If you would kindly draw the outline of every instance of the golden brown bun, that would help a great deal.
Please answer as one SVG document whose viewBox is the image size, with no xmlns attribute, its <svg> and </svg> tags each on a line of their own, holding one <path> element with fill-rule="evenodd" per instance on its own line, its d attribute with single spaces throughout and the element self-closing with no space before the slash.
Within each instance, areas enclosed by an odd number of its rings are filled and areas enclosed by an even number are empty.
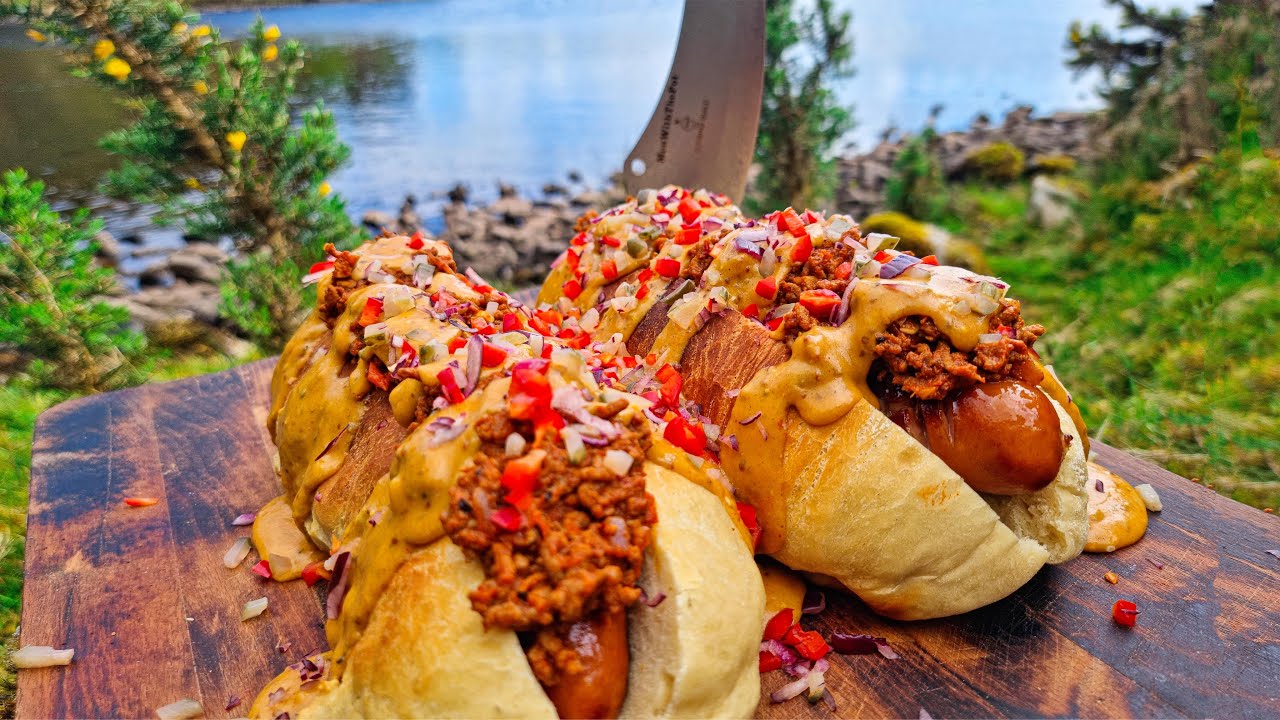
<svg viewBox="0 0 1280 720">
<path fill-rule="evenodd" d="M 664 592 L 667 598 L 653 608 L 638 603 L 629 613 L 631 667 L 622 717 L 749 717 L 759 701 L 758 633 L 764 610 L 764 593 L 758 572 L 734 525 L 712 493 L 653 463 L 646 463 L 646 483 L 657 504 L 659 518 L 641 582 L 651 593 Z M 530 669 L 515 632 L 485 629 L 466 595 L 484 579 L 483 570 L 445 537 L 412 554 L 398 569 L 376 603 L 366 629 L 348 653 L 342 681 L 326 680 L 316 693 L 286 697 L 294 718 L 412 717 L 556 717 L 556 712 Z M 266 698 L 275 687 L 288 687 L 289 670 L 260 693 L 250 716 L 271 717 L 284 706 L 272 706 Z"/>
<path fill-rule="evenodd" d="M 1088 527 L 1084 513 L 1083 454 L 1077 442 L 1069 448 L 1058 478 L 1042 492 L 1018 498 L 1000 498 L 998 511 L 929 451 L 868 403 L 861 403 L 833 424 L 812 427 L 791 410 L 786 419 L 784 456 L 774 471 L 788 480 L 783 488 L 749 486 L 750 476 L 731 473 L 743 498 L 757 506 L 763 517 L 777 517 L 786 529 L 772 555 L 795 569 L 832 576 L 878 612 L 899 619 L 925 619 L 963 613 L 1003 598 L 1028 581 L 1045 563 L 1077 555 Z"/>
</svg>

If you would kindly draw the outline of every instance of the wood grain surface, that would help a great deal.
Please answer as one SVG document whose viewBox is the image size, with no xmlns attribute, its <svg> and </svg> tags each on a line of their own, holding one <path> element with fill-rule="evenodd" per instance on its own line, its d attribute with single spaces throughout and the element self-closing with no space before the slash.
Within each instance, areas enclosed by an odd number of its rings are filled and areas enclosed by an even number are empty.
<svg viewBox="0 0 1280 720">
<path fill-rule="evenodd" d="M 76 648 L 75 662 L 67 667 L 20 671 L 17 717 L 152 717 L 156 707 L 184 698 L 199 699 L 210 718 L 243 714 L 259 688 L 285 665 L 324 645 L 318 594 L 301 583 L 267 583 L 243 568 L 226 570 L 221 555 L 248 530 L 229 523 L 278 493 L 263 422 L 271 360 L 219 374 L 79 399 L 50 409 L 38 422 L 33 460 L 21 644 Z M 872 615 L 855 599 L 828 593 L 829 609 L 812 623 L 818 630 L 869 633 L 887 638 L 901 657 L 833 656 L 827 679 L 841 717 L 943 717 L 1030 716 L 1271 718 L 1280 716 L 1280 557 L 1280 520 L 1098 443 L 1096 459 L 1133 483 L 1150 482 L 1160 491 L 1166 510 L 1153 516 L 1148 535 L 1139 545 L 1107 556 L 1086 556 L 1044 571 L 1007 600 L 963 616 L 920 623 L 891 622 Z M 760 717 L 831 717 L 833 712 L 797 699 L 775 706 L 766 695 L 784 681 L 777 672 L 767 675 Z M 1110 620 L 1110 607 L 1118 597 L 1135 601 L 1142 612 L 1136 628 L 1125 631 Z M 247 601 L 265 595 L 271 604 L 263 616 L 241 623 L 240 608 Z M 154 496 L 159 504 L 137 509 L 124 506 L 126 496 Z M 1121 576 L 1116 586 L 1102 579 L 1108 570 Z M 244 703 L 226 712 L 229 699 L 239 696 Z"/>
</svg>

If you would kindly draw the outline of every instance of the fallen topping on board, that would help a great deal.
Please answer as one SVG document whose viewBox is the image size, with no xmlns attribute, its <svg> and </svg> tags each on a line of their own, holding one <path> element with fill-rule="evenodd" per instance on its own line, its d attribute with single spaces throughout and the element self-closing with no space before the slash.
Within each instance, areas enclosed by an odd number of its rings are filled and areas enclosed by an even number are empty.
<svg viewBox="0 0 1280 720">
<path fill-rule="evenodd" d="M 20 669 L 38 668 L 67 665 L 71 663 L 74 655 L 74 648 L 58 649 L 48 646 L 33 646 L 24 646 L 10 656 L 14 666 Z"/>
<path fill-rule="evenodd" d="M 1130 628 L 1134 627 L 1140 612 L 1137 608 L 1136 604 L 1130 601 L 1121 599 L 1116 601 L 1112 609 L 1112 615 L 1115 622 L 1120 626 Z"/>
</svg>

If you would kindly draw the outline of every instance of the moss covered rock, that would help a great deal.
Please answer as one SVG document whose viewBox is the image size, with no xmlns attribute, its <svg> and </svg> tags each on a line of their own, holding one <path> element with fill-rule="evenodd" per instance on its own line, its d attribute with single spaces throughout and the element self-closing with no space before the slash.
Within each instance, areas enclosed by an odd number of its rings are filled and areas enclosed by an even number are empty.
<svg viewBox="0 0 1280 720">
<path fill-rule="evenodd" d="M 962 166 L 962 173 L 989 182 L 1000 183 L 1013 182 L 1022 176 L 1025 166 L 1025 156 L 1023 152 L 1008 142 L 996 142 L 984 146 L 972 152 L 966 157 Z"/>
<path fill-rule="evenodd" d="M 990 272 L 982 251 L 975 244 L 953 236 L 942 228 L 917 221 L 902 213 L 889 211 L 871 215 L 859 223 L 862 234 L 882 233 L 899 238 L 896 248 L 903 251 L 910 251 L 918 257 L 935 255 L 941 263 L 965 268 L 985 274 Z"/>
<path fill-rule="evenodd" d="M 1070 156 L 1058 154 L 1038 155 L 1032 159 L 1030 171 L 1034 173 L 1055 175 L 1070 174 L 1076 169 L 1078 164 L 1076 160 Z"/>
</svg>

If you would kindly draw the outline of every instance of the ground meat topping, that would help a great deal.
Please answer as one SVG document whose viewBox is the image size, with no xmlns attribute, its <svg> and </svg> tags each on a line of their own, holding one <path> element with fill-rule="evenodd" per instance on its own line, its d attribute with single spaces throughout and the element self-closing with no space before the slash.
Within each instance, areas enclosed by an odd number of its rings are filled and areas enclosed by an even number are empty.
<svg viewBox="0 0 1280 720">
<path fill-rule="evenodd" d="M 1039 325 L 1025 325 L 1020 313 L 1020 301 L 1006 299 L 1002 301 L 1000 310 L 990 319 L 990 330 L 1003 336 L 997 341 L 980 343 L 971 351 L 963 352 L 956 349 L 930 317 L 920 315 L 904 317 L 892 323 L 876 336 L 875 353 L 879 359 L 872 370 L 873 383 L 885 387 L 895 385 L 919 400 L 939 400 L 956 391 L 979 383 L 1025 378 L 1027 362 L 1032 358 L 1031 347 L 1045 329 Z"/>
<path fill-rule="evenodd" d="M 528 650 L 531 666 L 544 684 L 554 684 L 561 672 L 574 672 L 578 659 L 558 635 L 564 626 L 598 611 L 617 612 L 633 604 L 641 593 L 636 584 L 657 517 L 653 499 L 644 489 L 643 462 L 651 441 L 647 421 L 639 414 L 619 424 L 620 436 L 603 447 L 588 446 L 585 461 L 574 465 L 555 431 L 534 432 L 531 422 L 509 418 L 506 413 L 494 413 L 479 419 L 474 427 L 482 442 L 472 465 L 463 471 L 451 493 L 450 506 L 443 516 L 444 528 L 454 542 L 484 565 L 487 578 L 469 595 L 473 609 L 483 617 L 485 626 L 537 632 L 538 638 Z M 504 530 L 490 519 L 507 489 L 501 484 L 505 466 L 512 460 L 505 455 L 506 438 L 515 431 L 527 439 L 526 453 L 545 452 L 535 490 L 521 509 L 524 520 L 516 530 Z M 628 474 L 620 476 L 603 463 L 607 450 L 623 450 L 634 459 Z"/>
<path fill-rule="evenodd" d="M 328 243 L 325 247 L 326 254 L 333 258 L 334 265 L 330 282 L 323 297 L 318 301 L 321 315 L 330 327 L 346 308 L 349 294 L 368 283 L 366 279 L 353 277 L 360 255 L 355 252 L 337 250 L 334 245 Z M 424 255 L 437 271 L 453 274 L 457 272 L 456 266 L 450 258 L 429 245 L 416 253 Z M 412 276 L 392 268 L 383 268 L 383 272 L 392 275 L 398 284 L 412 285 Z"/>
</svg>

